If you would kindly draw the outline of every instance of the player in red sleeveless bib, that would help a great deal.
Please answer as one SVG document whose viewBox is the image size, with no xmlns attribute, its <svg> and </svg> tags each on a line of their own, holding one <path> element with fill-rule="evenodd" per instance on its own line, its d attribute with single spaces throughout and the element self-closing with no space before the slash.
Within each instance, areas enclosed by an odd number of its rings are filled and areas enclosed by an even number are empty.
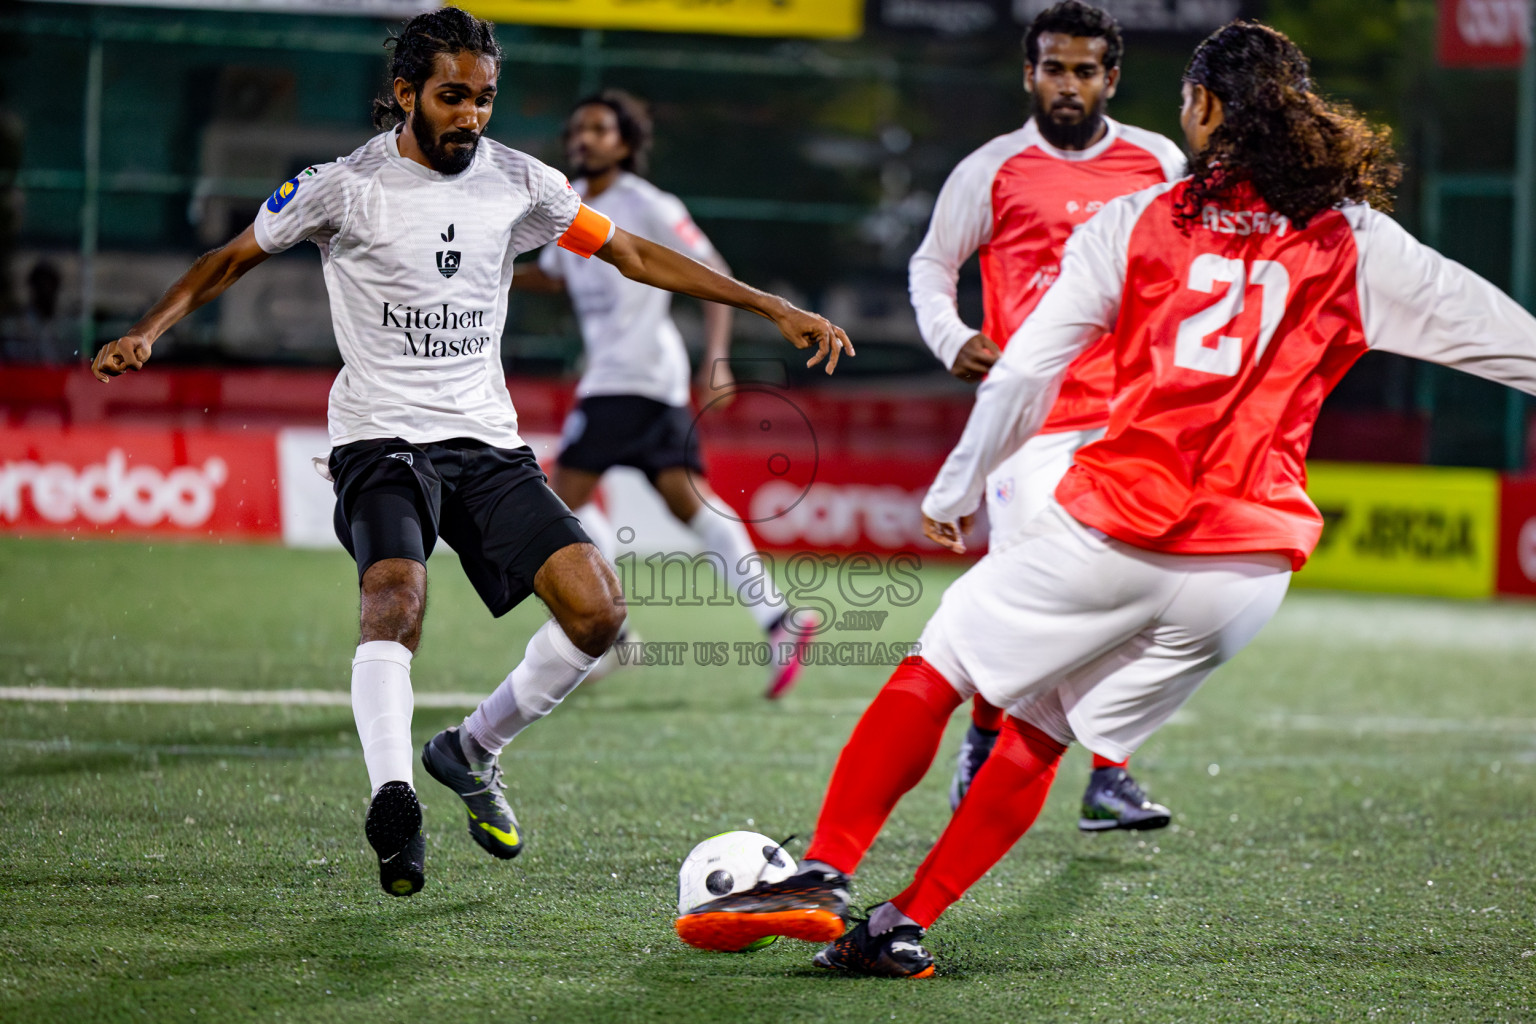
<svg viewBox="0 0 1536 1024">
<path fill-rule="evenodd" d="M 1104 112 L 1119 83 L 1123 45 L 1118 24 L 1108 12 L 1075 0 L 1062 0 L 1037 14 L 1025 36 L 1025 82 L 1034 111 L 1023 127 L 989 141 L 958 164 L 939 193 L 928 231 L 909 264 L 910 294 L 921 332 L 936 357 L 960 379 L 975 380 L 983 376 L 1056 279 L 1067 238 L 1111 199 L 1182 176 L 1186 162 L 1183 151 L 1166 137 L 1111 120 Z M 1114 378 L 1112 339 L 1107 336 L 1072 363 L 1042 430 L 990 472 L 986 490 L 990 550 L 999 551 L 1017 541 L 1029 520 L 1045 509 L 1078 448 L 1104 436 Z M 1085 831 L 1158 828 L 1169 824 L 1170 810 L 1149 800 L 1120 758 L 1093 750 L 1093 772 L 1083 798 L 1079 827 Z M 956 808 L 998 739 L 1005 713 L 977 695 L 948 794 Z M 979 251 L 985 316 L 979 333 L 960 318 L 955 297 L 960 266 Z"/>
<path fill-rule="evenodd" d="M 962 552 L 962 522 L 979 506 L 987 472 L 1046 422 L 1062 372 L 1107 329 L 1116 331 L 1116 385 L 1106 437 L 1081 449 L 1049 508 L 1015 546 L 985 557 L 949 589 L 923 635 L 922 656 L 904 663 L 865 712 L 838 761 L 800 875 L 701 907 L 679 921 L 679 933 L 697 944 L 771 933 L 808 936 L 813 920 L 832 943 L 815 960 L 821 966 L 886 977 L 925 977 L 935 968 L 920 940 L 928 927 L 1011 848 L 1036 819 L 1068 740 L 1133 750 L 1267 623 L 1319 538 L 1323 519 L 1305 493 L 1305 453 L 1322 400 L 1360 354 L 1374 348 L 1458 368 L 1536 394 L 1536 320 L 1490 283 L 1420 244 L 1366 202 L 1384 202 L 1398 174 L 1384 135 L 1313 93 L 1306 58 L 1285 36 L 1261 25 L 1236 21 L 1201 43 L 1186 70 L 1181 121 L 1192 152 L 1191 177 L 1113 201 L 1069 241 L 1060 278 L 993 367 L 962 437 L 923 503 L 929 536 Z M 848 880 L 901 796 L 926 774 L 950 713 L 978 691 L 1009 714 L 997 747 L 909 886 L 843 935 Z"/>
</svg>

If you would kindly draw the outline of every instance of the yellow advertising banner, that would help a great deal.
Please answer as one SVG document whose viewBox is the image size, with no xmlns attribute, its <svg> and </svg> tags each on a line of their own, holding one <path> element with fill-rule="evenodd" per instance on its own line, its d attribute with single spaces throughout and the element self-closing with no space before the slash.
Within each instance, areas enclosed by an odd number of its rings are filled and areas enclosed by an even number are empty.
<svg viewBox="0 0 1536 1024">
<path fill-rule="evenodd" d="M 862 32 L 864 0 L 457 0 L 458 6 L 478 16 L 498 22 L 570 27 L 765 36 L 843 38 L 855 37 Z"/>
<path fill-rule="evenodd" d="M 1325 524 L 1321 540 L 1310 561 L 1295 578 L 1295 585 L 1469 598 L 1491 597 L 1495 589 L 1500 486 L 1498 473 L 1490 470 L 1313 462 L 1308 468 L 1308 493 L 1324 516 Z"/>
</svg>

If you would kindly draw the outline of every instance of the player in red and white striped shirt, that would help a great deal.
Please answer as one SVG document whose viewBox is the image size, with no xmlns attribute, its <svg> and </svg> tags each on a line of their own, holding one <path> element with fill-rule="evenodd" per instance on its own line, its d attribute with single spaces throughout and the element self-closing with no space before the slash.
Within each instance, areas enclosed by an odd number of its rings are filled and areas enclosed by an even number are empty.
<svg viewBox="0 0 1536 1024">
<path fill-rule="evenodd" d="M 1180 176 L 1186 167 L 1183 151 L 1164 136 L 1110 120 L 1103 113 L 1118 84 L 1123 46 L 1117 22 L 1107 12 L 1074 0 L 1063 0 L 1039 13 L 1025 35 L 1025 84 L 1032 97 L 1033 115 L 1022 128 L 991 140 L 956 166 L 940 191 L 928 232 L 909 264 L 910 291 L 921 333 L 936 356 L 962 380 L 982 377 L 1058 276 L 1068 236 L 1112 199 Z M 1045 508 L 1078 448 L 1103 436 L 1114 382 L 1112 339 L 1107 335 L 1070 366 L 1046 424 L 989 475 L 986 495 L 991 551 L 1014 544 L 1027 522 Z M 1127 772 L 1123 753 L 1093 749 L 1093 769 L 1078 827 L 1086 831 L 1157 828 L 1169 824 L 1169 809 L 1151 802 Z M 950 788 L 951 806 L 956 808 L 998 738 L 1005 713 L 978 695 Z M 980 333 L 960 318 L 956 300 L 958 271 L 979 250 L 985 315 Z"/>
<path fill-rule="evenodd" d="M 698 908 L 677 924 L 685 939 L 714 949 L 769 933 L 837 939 L 816 958 L 820 966 L 889 977 L 925 977 L 934 961 L 920 943 L 925 930 L 1005 853 L 1035 821 L 1068 740 L 1112 742 L 1131 752 L 1267 623 L 1319 538 L 1323 520 L 1305 493 L 1305 451 L 1323 398 L 1362 353 L 1377 348 L 1452 366 L 1536 394 L 1536 320 L 1490 283 L 1420 244 L 1365 202 L 1385 199 L 1397 173 L 1383 135 L 1313 93 L 1306 59 L 1283 34 L 1237 21 L 1203 41 L 1186 69 L 1181 120 L 1194 156 L 1191 177 L 1114 200 L 1067 245 L 1060 278 L 992 369 L 965 431 L 924 501 L 925 529 L 934 540 L 962 551 L 962 523 L 979 505 L 987 473 L 1047 421 L 1056 387 L 1072 360 L 1113 327 L 1117 384 L 1106 437 L 1079 451 L 1052 504 L 1013 546 L 985 557 L 949 589 L 923 635 L 922 656 L 902 665 L 865 713 L 839 759 L 800 875 Z M 905 890 L 844 936 L 847 882 L 899 798 L 927 772 L 950 713 L 977 692 L 1009 712 L 1002 736 L 958 811 Z M 1084 720 L 1096 723 L 1097 738 L 1077 732 Z"/>
</svg>

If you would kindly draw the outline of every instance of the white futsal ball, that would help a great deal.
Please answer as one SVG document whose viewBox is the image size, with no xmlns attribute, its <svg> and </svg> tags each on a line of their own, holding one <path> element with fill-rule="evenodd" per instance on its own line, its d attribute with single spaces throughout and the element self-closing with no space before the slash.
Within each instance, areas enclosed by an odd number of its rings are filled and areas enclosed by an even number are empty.
<svg viewBox="0 0 1536 1024">
<path fill-rule="evenodd" d="M 796 863 L 779 843 L 764 835 L 748 831 L 734 831 L 717 835 L 698 844 L 685 859 L 680 869 L 678 883 L 678 913 L 682 916 L 700 905 L 729 894 L 744 891 L 761 882 L 778 882 L 796 873 Z M 772 943 L 776 937 L 768 936 L 746 947 L 743 952 L 759 949 Z"/>
</svg>

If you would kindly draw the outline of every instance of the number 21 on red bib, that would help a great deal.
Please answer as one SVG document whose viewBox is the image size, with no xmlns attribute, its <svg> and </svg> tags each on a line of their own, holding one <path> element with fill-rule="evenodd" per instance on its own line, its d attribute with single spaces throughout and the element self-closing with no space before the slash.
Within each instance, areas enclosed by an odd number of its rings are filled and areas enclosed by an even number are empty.
<svg viewBox="0 0 1536 1024">
<path fill-rule="evenodd" d="M 1231 324 L 1244 310 L 1249 286 L 1259 289 L 1259 331 L 1254 356 L 1255 364 L 1261 359 L 1283 316 L 1290 285 L 1289 273 L 1280 262 L 1268 260 L 1256 260 L 1251 263 L 1207 253 L 1197 257 L 1191 264 L 1187 286 L 1194 291 L 1212 294 L 1222 282 L 1229 286 L 1216 300 L 1180 323 L 1176 332 L 1174 362 L 1179 367 L 1220 376 L 1234 377 L 1241 367 L 1244 344 L 1242 337 L 1220 334 L 1209 345 L 1205 339 Z"/>
</svg>

